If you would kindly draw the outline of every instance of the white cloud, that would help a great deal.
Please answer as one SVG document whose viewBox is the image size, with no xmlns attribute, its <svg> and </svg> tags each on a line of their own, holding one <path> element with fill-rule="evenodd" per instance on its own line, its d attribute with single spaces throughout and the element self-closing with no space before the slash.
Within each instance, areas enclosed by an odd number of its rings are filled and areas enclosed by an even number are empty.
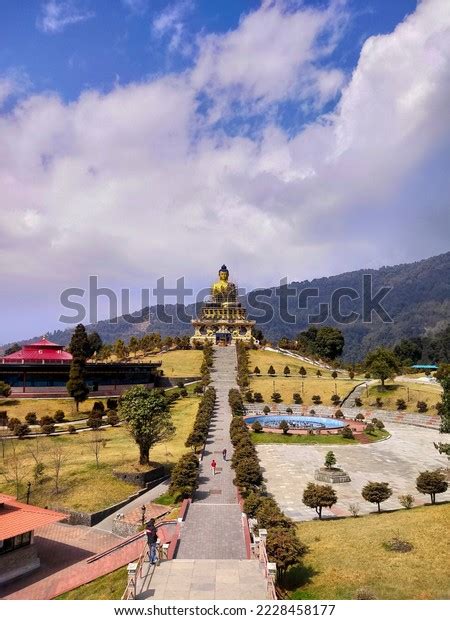
<svg viewBox="0 0 450 620">
<path fill-rule="evenodd" d="M 189 52 L 190 46 L 184 41 L 186 33 L 185 24 L 185 19 L 187 15 L 193 8 L 193 4 L 191 0 L 182 0 L 171 5 L 156 15 L 152 23 L 152 32 L 157 38 L 168 37 L 168 49 L 170 52 L 181 51 Z M 186 49 L 183 51 L 183 44 Z"/>
<path fill-rule="evenodd" d="M 301 104 L 305 96 L 297 81 L 298 67 L 318 57 L 313 35 L 293 47 L 273 44 L 274 66 L 268 66 L 263 34 L 294 40 L 303 27 L 297 12 L 267 14 L 272 4 L 242 20 L 237 30 L 213 39 L 207 35 L 193 70 L 143 83 L 117 87 L 111 93 L 85 92 L 78 101 L 66 104 L 53 94 L 34 95 L 19 103 L 10 114 L 0 116 L 0 189 L 4 208 L 0 212 L 0 260 L 9 267 L 0 277 L 0 290 L 10 290 L 9 300 L 22 299 L 24 287 L 29 295 L 42 294 L 56 306 L 60 288 L 86 284 L 88 274 L 99 273 L 103 284 L 118 286 L 153 285 L 156 277 L 188 275 L 190 284 L 206 285 L 218 265 L 226 262 L 242 285 L 271 285 L 282 275 L 298 280 L 359 267 L 406 261 L 444 250 L 450 183 L 443 165 L 437 165 L 450 151 L 450 37 L 450 17 L 446 0 L 425 0 L 393 33 L 367 39 L 357 65 L 333 113 L 315 120 L 290 139 L 274 120 L 263 122 L 258 140 L 244 135 L 228 136 L 223 130 L 213 128 L 197 110 L 199 92 L 208 85 L 212 92 L 232 96 L 237 84 L 250 105 L 262 99 L 271 105 L 289 95 Z M 330 68 L 328 77 L 315 78 L 316 97 L 340 87 Z M 320 11 L 306 15 L 308 31 L 319 32 L 326 20 Z M 274 25 L 258 37 L 252 24 L 258 19 Z"/>
<path fill-rule="evenodd" d="M 246 108 L 253 110 L 255 105 L 262 107 L 288 99 L 299 101 L 315 98 L 322 104 L 335 96 L 343 83 L 343 73 L 336 68 L 328 69 L 319 66 L 318 62 L 333 51 L 346 20 L 346 14 L 340 3 L 335 3 L 323 11 L 304 8 L 289 11 L 289 2 L 264 2 L 260 9 L 243 17 L 237 29 L 223 34 L 211 34 L 201 39 L 199 44 L 200 50 L 197 65 L 193 73 L 193 80 L 197 87 L 205 89 L 220 107 L 217 113 L 222 114 L 224 106 L 236 101 L 242 102 Z"/>
<path fill-rule="evenodd" d="M 95 16 L 95 12 L 83 10 L 75 5 L 75 0 L 49 0 L 42 5 L 41 14 L 37 21 L 37 25 L 39 29 L 46 33 L 57 33 L 61 32 L 68 26 L 93 18 Z"/>
<path fill-rule="evenodd" d="M 146 10 L 148 6 L 148 0 L 122 0 L 122 3 L 126 9 L 127 9 L 132 13 L 139 15 L 143 14 Z"/>
<path fill-rule="evenodd" d="M 30 89 L 32 84 L 28 74 L 21 68 L 13 68 L 0 76 L 0 110 L 5 102 L 11 98 L 22 95 Z"/>
</svg>

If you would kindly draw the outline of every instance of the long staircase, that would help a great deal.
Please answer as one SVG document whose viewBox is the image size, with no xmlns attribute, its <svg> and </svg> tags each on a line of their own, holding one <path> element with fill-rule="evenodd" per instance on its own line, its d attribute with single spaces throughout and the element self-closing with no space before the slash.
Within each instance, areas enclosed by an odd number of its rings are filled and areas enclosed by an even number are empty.
<svg viewBox="0 0 450 620">
<path fill-rule="evenodd" d="M 220 600 L 247 599 L 258 600 L 266 598 L 267 586 L 257 560 L 247 558 L 242 515 L 236 488 L 233 484 L 233 471 L 231 467 L 232 446 L 229 435 L 229 427 L 232 415 L 228 402 L 228 391 L 236 386 L 236 351 L 234 346 L 215 347 L 214 366 L 211 373 L 211 385 L 216 389 L 217 399 L 199 475 L 199 485 L 182 527 L 178 549 L 174 560 L 168 561 L 144 575 L 138 588 L 138 598 L 173 599 L 213 599 Z M 217 463 L 216 474 L 211 471 L 211 462 L 214 458 Z M 223 448 L 227 448 L 227 460 L 222 459 Z"/>
</svg>

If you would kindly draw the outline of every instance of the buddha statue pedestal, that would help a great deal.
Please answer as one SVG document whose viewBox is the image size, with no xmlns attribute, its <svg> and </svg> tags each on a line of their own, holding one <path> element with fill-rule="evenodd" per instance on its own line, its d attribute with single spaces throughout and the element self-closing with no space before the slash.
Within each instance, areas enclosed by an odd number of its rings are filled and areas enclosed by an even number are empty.
<svg viewBox="0 0 450 620">
<path fill-rule="evenodd" d="M 208 342 L 225 345 L 238 341 L 250 342 L 252 337 L 252 331 L 255 321 L 248 320 L 246 311 L 237 300 L 237 289 L 234 283 L 230 282 L 228 270 L 224 264 L 219 271 L 219 280 L 212 285 L 211 292 L 211 300 L 204 303 L 201 309 L 200 316 L 192 321 L 194 333 L 190 340 L 192 346 Z"/>
</svg>

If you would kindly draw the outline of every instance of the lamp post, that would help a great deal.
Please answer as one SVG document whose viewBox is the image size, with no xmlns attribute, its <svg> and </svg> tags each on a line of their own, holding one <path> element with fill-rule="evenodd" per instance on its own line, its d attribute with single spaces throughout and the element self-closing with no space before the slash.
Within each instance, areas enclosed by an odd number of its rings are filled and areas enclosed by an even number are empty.
<svg viewBox="0 0 450 620">
<path fill-rule="evenodd" d="M 31 491 L 31 483 L 30 480 L 27 484 L 27 488 L 26 503 L 29 504 Z"/>
<path fill-rule="evenodd" d="M 141 508 L 141 522 L 143 526 L 145 523 L 145 519 L 146 509 L 145 505 L 142 505 Z"/>
</svg>

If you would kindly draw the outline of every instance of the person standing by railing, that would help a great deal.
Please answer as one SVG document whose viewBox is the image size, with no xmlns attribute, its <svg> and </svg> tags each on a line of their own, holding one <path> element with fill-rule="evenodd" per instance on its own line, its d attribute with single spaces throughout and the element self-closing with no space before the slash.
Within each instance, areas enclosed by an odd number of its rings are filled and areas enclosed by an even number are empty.
<svg viewBox="0 0 450 620">
<path fill-rule="evenodd" d="M 147 540 L 149 551 L 149 560 L 151 564 L 157 564 L 157 540 L 158 540 L 156 527 L 155 526 L 155 521 L 152 517 L 146 524 L 146 530 Z"/>
</svg>

